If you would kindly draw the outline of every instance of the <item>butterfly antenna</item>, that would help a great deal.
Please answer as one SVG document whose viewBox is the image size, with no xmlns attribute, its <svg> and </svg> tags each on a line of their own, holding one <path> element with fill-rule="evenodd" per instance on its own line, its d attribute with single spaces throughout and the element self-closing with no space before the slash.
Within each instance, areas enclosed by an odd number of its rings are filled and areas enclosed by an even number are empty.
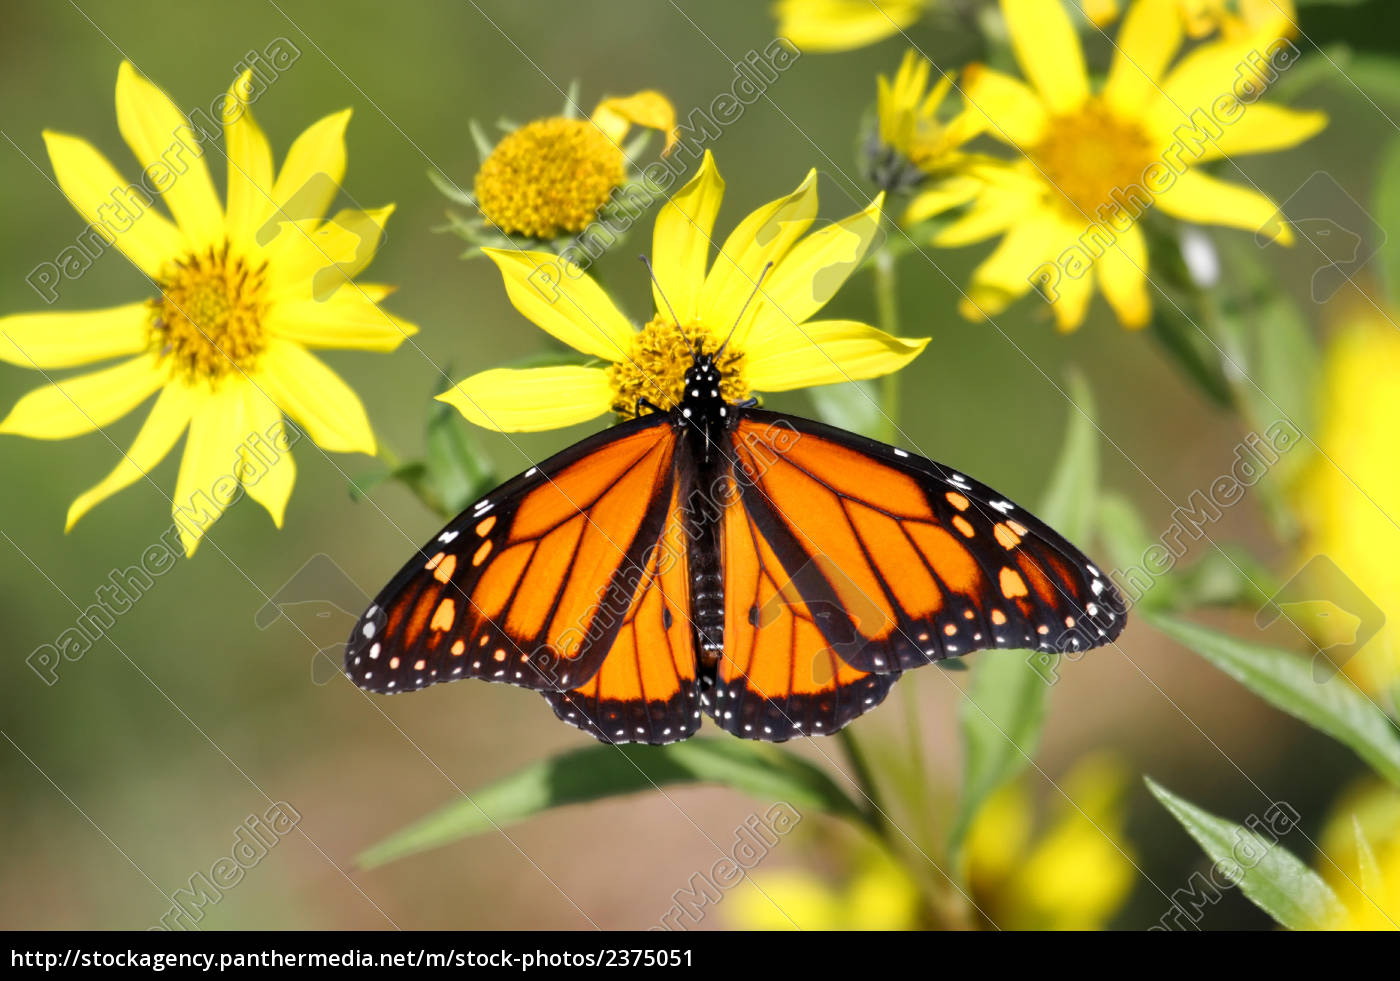
<svg viewBox="0 0 1400 981">
<path fill-rule="evenodd" d="M 729 333 L 713 357 L 717 359 L 723 352 L 732 338 L 747 309 L 759 291 L 764 278 L 775 264 L 770 260 L 764 267 L 755 283 L 752 291 L 741 308 Z"/>
<path fill-rule="evenodd" d="M 639 258 L 646 268 L 657 293 L 670 315 L 673 323 L 680 332 L 692 358 L 696 356 L 696 351 L 681 326 L 675 312 L 661 288 L 649 259 L 646 255 L 640 255 Z"/>
</svg>

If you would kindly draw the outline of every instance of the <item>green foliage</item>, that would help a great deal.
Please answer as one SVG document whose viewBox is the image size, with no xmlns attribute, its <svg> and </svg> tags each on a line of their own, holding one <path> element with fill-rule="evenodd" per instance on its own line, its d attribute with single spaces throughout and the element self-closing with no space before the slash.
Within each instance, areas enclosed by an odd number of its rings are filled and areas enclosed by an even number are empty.
<svg viewBox="0 0 1400 981">
<path fill-rule="evenodd" d="M 1400 728 L 1341 673 L 1322 684 L 1315 680 L 1308 660 L 1286 650 L 1248 643 L 1210 629 L 1169 617 L 1153 614 L 1147 617 L 1153 626 L 1200 655 L 1276 707 L 1349 746 L 1381 776 L 1400 787 Z"/>
<path fill-rule="evenodd" d="M 1324 930 L 1344 913 L 1341 903 L 1328 885 L 1314 872 L 1280 843 L 1263 836 L 1249 828 L 1211 814 L 1173 794 L 1149 778 L 1144 778 L 1149 790 L 1190 834 L 1214 862 L 1211 878 L 1217 885 L 1229 882 L 1236 884 L 1249 899 L 1283 926 L 1297 930 Z"/>
<path fill-rule="evenodd" d="M 519 821 L 553 808 L 676 785 L 706 783 L 730 787 L 765 801 L 784 802 L 802 813 L 819 811 L 863 823 L 864 813 L 824 770 L 779 747 L 727 738 L 721 740 L 695 739 L 663 746 L 597 744 L 542 760 L 471 793 L 386 838 L 358 856 L 360 866 L 372 867 Z"/>
<path fill-rule="evenodd" d="M 963 788 L 950 837 L 950 851 L 956 854 L 974 818 L 987 799 L 1028 765 L 1038 746 L 1057 658 L 1040 651 L 987 651 L 979 655 L 972 670 L 969 690 L 958 711 L 963 741 Z M 1074 375 L 1068 386 L 1072 403 L 1065 440 L 1040 516 L 1072 541 L 1082 541 L 1094 527 L 1099 477 L 1098 431 L 1094 419 L 1094 400 L 1086 380 Z"/>
</svg>

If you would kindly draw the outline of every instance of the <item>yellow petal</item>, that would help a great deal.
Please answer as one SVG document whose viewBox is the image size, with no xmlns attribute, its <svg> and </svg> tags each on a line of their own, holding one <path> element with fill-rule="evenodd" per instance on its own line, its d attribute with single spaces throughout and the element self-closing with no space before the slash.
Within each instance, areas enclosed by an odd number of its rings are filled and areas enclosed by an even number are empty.
<svg viewBox="0 0 1400 981">
<path fill-rule="evenodd" d="M 1145 328 L 1151 317 L 1151 302 L 1148 290 L 1148 256 L 1145 238 L 1139 226 L 1134 223 L 1125 233 L 1120 233 L 1115 244 L 1107 248 L 1095 263 L 1095 272 L 1102 292 L 1123 326 L 1132 329 Z"/>
<path fill-rule="evenodd" d="M 299 135 L 291 147 L 271 191 L 279 222 L 319 219 L 324 215 L 340 189 L 346 171 L 346 151 L 344 135 L 352 110 L 346 109 L 322 118 Z M 276 233 L 276 228 L 259 230 L 259 244 L 266 245 Z"/>
<path fill-rule="evenodd" d="M 1130 9 L 1115 42 L 1116 51 L 1103 96 L 1111 107 L 1124 116 L 1130 118 L 1159 95 L 1161 80 L 1182 41 L 1182 25 L 1177 0 L 1138 0 Z"/>
<path fill-rule="evenodd" d="M 1190 169 L 1183 173 L 1170 188 L 1158 195 L 1156 203 L 1164 212 L 1181 219 L 1201 224 L 1225 225 L 1259 233 L 1285 246 L 1293 242 L 1293 231 L 1274 202 L 1258 191 L 1211 177 L 1196 169 Z"/>
<path fill-rule="evenodd" d="M 749 301 L 768 263 L 779 261 L 796 240 L 804 234 L 816 216 L 818 204 L 816 186 L 817 172 L 813 169 L 793 192 L 759 208 L 743 219 L 726 240 L 715 260 L 702 290 L 700 318 L 714 333 L 726 334 L 735 323 L 740 311 Z"/>
<path fill-rule="evenodd" d="M 1081 7 L 1086 18 L 1097 27 L 1102 27 L 1116 20 L 1120 12 L 1118 0 L 1082 0 Z M 1168 2 L 1175 2 L 1175 0 L 1168 0 Z"/>
<path fill-rule="evenodd" d="M 1063 332 L 1074 331 L 1083 321 L 1093 294 L 1094 276 L 1088 272 L 1076 279 L 1066 276 L 1058 283 L 1058 294 L 1052 302 L 1052 307 L 1057 329 Z"/>
<path fill-rule="evenodd" d="M 913 24 L 919 17 L 925 5 L 924 0 L 780 0 L 774 9 L 778 20 L 776 32 L 778 37 L 788 40 L 800 51 L 826 52 L 848 50 L 868 45 L 892 36 Z"/>
<path fill-rule="evenodd" d="M 881 192 L 864 210 L 818 230 L 797 243 L 771 271 L 735 333 L 733 342 L 738 350 L 749 350 L 771 332 L 784 332 L 814 316 L 837 292 L 863 260 L 879 232 L 883 197 Z"/>
<path fill-rule="evenodd" d="M 57 182 L 69 200 L 84 219 L 117 247 L 148 277 L 158 278 L 165 264 L 185 252 L 185 239 L 178 228 L 154 209 L 150 195 L 118 174 L 103 155 L 83 139 L 47 130 L 43 134 Z"/>
<path fill-rule="evenodd" d="M 238 453 L 240 480 L 250 496 L 267 510 L 277 528 L 282 528 L 286 507 L 296 478 L 296 470 L 290 446 L 286 439 L 286 425 L 282 414 L 273 401 L 252 385 L 242 385 L 245 429 Z"/>
<path fill-rule="evenodd" d="M 654 224 L 652 261 L 656 279 L 652 289 L 657 311 L 664 314 L 670 306 L 681 323 L 691 323 L 697 318 L 715 218 L 723 197 L 725 185 L 711 153 L 707 148 L 697 174 L 659 210 Z"/>
<path fill-rule="evenodd" d="M 272 334 L 311 348 L 340 348 L 387 352 L 395 350 L 406 338 L 417 333 L 417 327 L 386 312 L 352 285 L 322 302 L 314 300 L 285 301 L 273 304 L 264 319 L 264 327 Z"/>
<path fill-rule="evenodd" d="M 1087 72 L 1078 36 L 1061 0 L 1002 0 L 1002 6 L 1015 56 L 1025 75 L 1038 92 L 1052 114 L 1069 113 L 1080 107 L 1089 94 Z"/>
<path fill-rule="evenodd" d="M 971 244 L 1001 233 L 1022 221 L 1034 201 L 1023 186 L 1003 186 L 986 188 L 963 215 L 943 228 L 933 239 L 933 243 L 941 247 L 955 247 Z"/>
<path fill-rule="evenodd" d="M 195 390 L 182 385 L 170 384 L 163 389 L 132 445 L 109 475 L 77 498 L 68 511 L 65 530 L 70 530 L 78 520 L 99 503 L 147 475 L 166 457 L 185 430 L 198 401 Z"/>
<path fill-rule="evenodd" d="M 0 433 L 10 433 L 40 439 L 64 439 L 101 428 L 129 413 L 164 384 L 167 374 L 158 370 L 156 355 L 148 354 L 106 369 L 55 381 L 23 396 L 0 425 Z"/>
<path fill-rule="evenodd" d="M 631 349 L 633 328 L 605 291 L 577 265 L 549 253 L 483 248 L 483 253 L 493 260 L 500 269 L 509 298 L 516 309 L 530 321 L 559 340 L 584 353 L 611 361 L 621 361 Z"/>
<path fill-rule="evenodd" d="M 148 343 L 148 306 L 142 302 L 112 308 L 72 313 L 55 311 L 0 317 L 0 360 L 29 368 L 50 369 L 90 363 L 118 356 L 135 354 L 145 349 Z"/>
<path fill-rule="evenodd" d="M 375 439 L 360 399 L 344 381 L 320 360 L 297 345 L 281 339 L 274 339 L 262 356 L 253 382 L 265 393 L 321 447 L 336 452 L 375 453 Z"/>
<path fill-rule="evenodd" d="M 191 250 L 198 250 L 221 242 L 224 236 L 223 214 L 199 139 L 187 124 L 187 119 L 163 91 L 138 73 L 130 62 L 123 61 L 119 69 L 116 91 L 116 110 L 119 130 L 143 169 L 146 186 L 159 192 L 173 215 Z"/>
<path fill-rule="evenodd" d="M 969 111 L 986 117 L 986 133 L 1004 142 L 1019 147 L 1034 147 L 1044 138 L 1049 117 L 1040 98 L 1019 79 L 975 63 L 963 72 L 963 89 Z"/>
<path fill-rule="evenodd" d="M 928 343 L 929 338 L 901 338 L 892 336 L 863 323 L 842 320 L 812 321 L 786 330 L 769 332 L 745 352 L 745 377 L 753 389 L 760 391 L 779 391 L 882 376 L 902 368 L 921 352 Z"/>
<path fill-rule="evenodd" d="M 933 186 L 918 192 L 910 201 L 900 221 L 901 225 L 908 227 L 965 204 L 972 200 L 985 187 L 981 181 L 973 177 L 959 176 L 944 180 Z"/>
<path fill-rule="evenodd" d="M 1206 161 L 1222 157 L 1269 152 L 1290 148 L 1303 142 L 1322 130 L 1328 123 L 1327 114 L 1319 111 L 1298 111 L 1266 103 L 1260 101 L 1246 108 L 1233 124 L 1224 128 L 1219 138 L 1203 148 L 1197 160 Z"/>
<path fill-rule="evenodd" d="M 1055 260 L 1062 242 L 1066 240 L 1063 225 L 1056 217 L 1043 211 L 1031 211 L 1012 227 L 997 248 L 974 271 L 971 285 L 959 308 L 963 316 L 974 320 L 998 315 L 1014 300 L 1029 292 L 1035 272 L 1042 264 Z"/>
<path fill-rule="evenodd" d="M 1197 109 L 1209 110 L 1220 97 L 1243 93 L 1251 88 L 1256 99 L 1265 87 L 1265 79 L 1258 73 L 1257 65 L 1269 65 L 1267 54 L 1272 44 L 1279 43 L 1275 34 L 1266 31 L 1253 33 L 1236 41 L 1214 41 L 1199 45 L 1180 61 L 1162 83 L 1163 100 L 1158 103 L 1165 118 L 1153 122 L 1160 128 L 1167 121 L 1176 126 Z M 1245 108 L 1246 115 L 1253 109 Z"/>
<path fill-rule="evenodd" d="M 338 292 L 353 292 L 352 279 L 371 262 L 384 238 L 384 227 L 394 210 L 393 205 L 367 211 L 343 209 L 324 222 L 304 221 L 280 224 L 281 232 L 266 251 L 269 299 L 326 301 Z"/>
<path fill-rule="evenodd" d="M 241 379 L 227 381 L 198 402 L 191 417 L 188 436 L 179 469 L 172 505 L 172 514 L 187 555 L 192 556 L 205 532 L 239 496 L 238 473 L 242 447 L 248 436 L 245 403 L 246 382 Z"/>
<path fill-rule="evenodd" d="M 272 190 L 275 180 L 272 154 L 268 141 L 253 116 L 250 104 L 253 98 L 253 74 L 248 69 L 231 86 L 223 108 L 222 118 L 228 162 L 227 220 L 229 235 L 236 244 L 246 249 L 252 247 L 258 230 L 272 214 L 273 207 Z"/>
<path fill-rule="evenodd" d="M 478 426 L 499 431 L 539 431 L 563 427 L 587 421 L 609 411 L 613 394 L 605 368 L 584 366 L 552 366 L 527 369 L 491 369 L 470 376 L 435 398 L 458 409 L 464 417 Z"/>
<path fill-rule="evenodd" d="M 654 90 L 644 90 L 630 96 L 604 99 L 595 109 L 592 120 L 619 149 L 631 125 L 637 125 L 657 130 L 665 134 L 666 141 L 663 153 L 669 152 L 676 141 L 676 115 L 674 107 L 664 95 Z"/>
</svg>

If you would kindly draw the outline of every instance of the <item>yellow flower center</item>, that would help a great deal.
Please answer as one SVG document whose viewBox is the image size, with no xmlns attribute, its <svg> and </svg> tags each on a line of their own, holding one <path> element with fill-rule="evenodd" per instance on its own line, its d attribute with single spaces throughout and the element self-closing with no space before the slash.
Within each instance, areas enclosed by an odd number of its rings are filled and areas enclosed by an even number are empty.
<svg viewBox="0 0 1400 981">
<path fill-rule="evenodd" d="M 484 162 L 474 181 L 477 202 L 487 220 L 506 232 L 544 239 L 582 232 L 625 179 L 625 161 L 621 150 L 591 121 L 577 119 L 552 118 L 530 122 L 503 138 Z"/>
<path fill-rule="evenodd" d="M 184 257 L 170 265 L 160 278 L 161 297 L 149 301 L 151 341 L 156 351 L 173 362 L 173 371 L 191 380 L 216 381 L 237 368 L 249 367 L 266 346 L 267 338 L 262 322 L 265 311 L 264 280 L 265 265 L 253 270 L 242 258 L 231 256 L 226 242 L 222 247 Z"/>
<path fill-rule="evenodd" d="M 1075 221 L 1100 220 L 1122 209 L 1128 187 L 1142 186 L 1145 170 L 1156 160 L 1155 145 L 1138 125 L 1115 115 L 1099 99 L 1090 99 L 1077 113 L 1052 119 L 1046 138 L 1032 151 L 1032 157 L 1041 174 L 1058 189 L 1068 215 Z"/>
<path fill-rule="evenodd" d="M 677 408 L 683 396 L 685 373 L 692 365 L 694 354 L 717 349 L 720 343 L 709 329 L 697 323 L 680 326 L 658 317 L 649 322 L 634 338 L 629 358 L 610 367 L 609 375 L 614 394 L 611 407 L 623 419 L 634 418 L 639 400 L 645 399 L 665 412 Z M 715 364 L 721 375 L 720 395 L 729 403 L 736 403 L 748 397 L 749 391 L 743 372 L 743 354 L 732 347 L 727 347 Z"/>
</svg>

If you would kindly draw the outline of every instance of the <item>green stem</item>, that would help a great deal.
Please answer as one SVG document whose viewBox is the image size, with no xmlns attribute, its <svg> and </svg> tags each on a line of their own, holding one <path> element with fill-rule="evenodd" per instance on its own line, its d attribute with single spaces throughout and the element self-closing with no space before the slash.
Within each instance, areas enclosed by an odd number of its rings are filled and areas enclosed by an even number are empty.
<svg viewBox="0 0 1400 981">
<path fill-rule="evenodd" d="M 898 286 L 895 255 L 888 247 L 882 247 L 876 254 L 874 259 L 875 295 L 880 329 L 892 336 L 899 336 Z M 900 372 L 890 372 L 883 377 L 881 387 L 882 416 L 880 438 L 886 442 L 893 442 L 897 433 L 900 404 Z"/>
<path fill-rule="evenodd" d="M 377 456 L 389 471 L 390 478 L 404 485 L 431 511 L 443 517 L 449 517 L 451 513 L 439 495 L 422 476 L 410 474 L 397 454 L 380 439 Z"/>
<path fill-rule="evenodd" d="M 836 735 L 847 759 L 854 779 L 863 797 L 861 804 L 868 825 L 892 853 L 898 854 L 896 843 L 897 827 L 892 820 L 867 758 L 849 726 L 840 730 Z"/>
</svg>

